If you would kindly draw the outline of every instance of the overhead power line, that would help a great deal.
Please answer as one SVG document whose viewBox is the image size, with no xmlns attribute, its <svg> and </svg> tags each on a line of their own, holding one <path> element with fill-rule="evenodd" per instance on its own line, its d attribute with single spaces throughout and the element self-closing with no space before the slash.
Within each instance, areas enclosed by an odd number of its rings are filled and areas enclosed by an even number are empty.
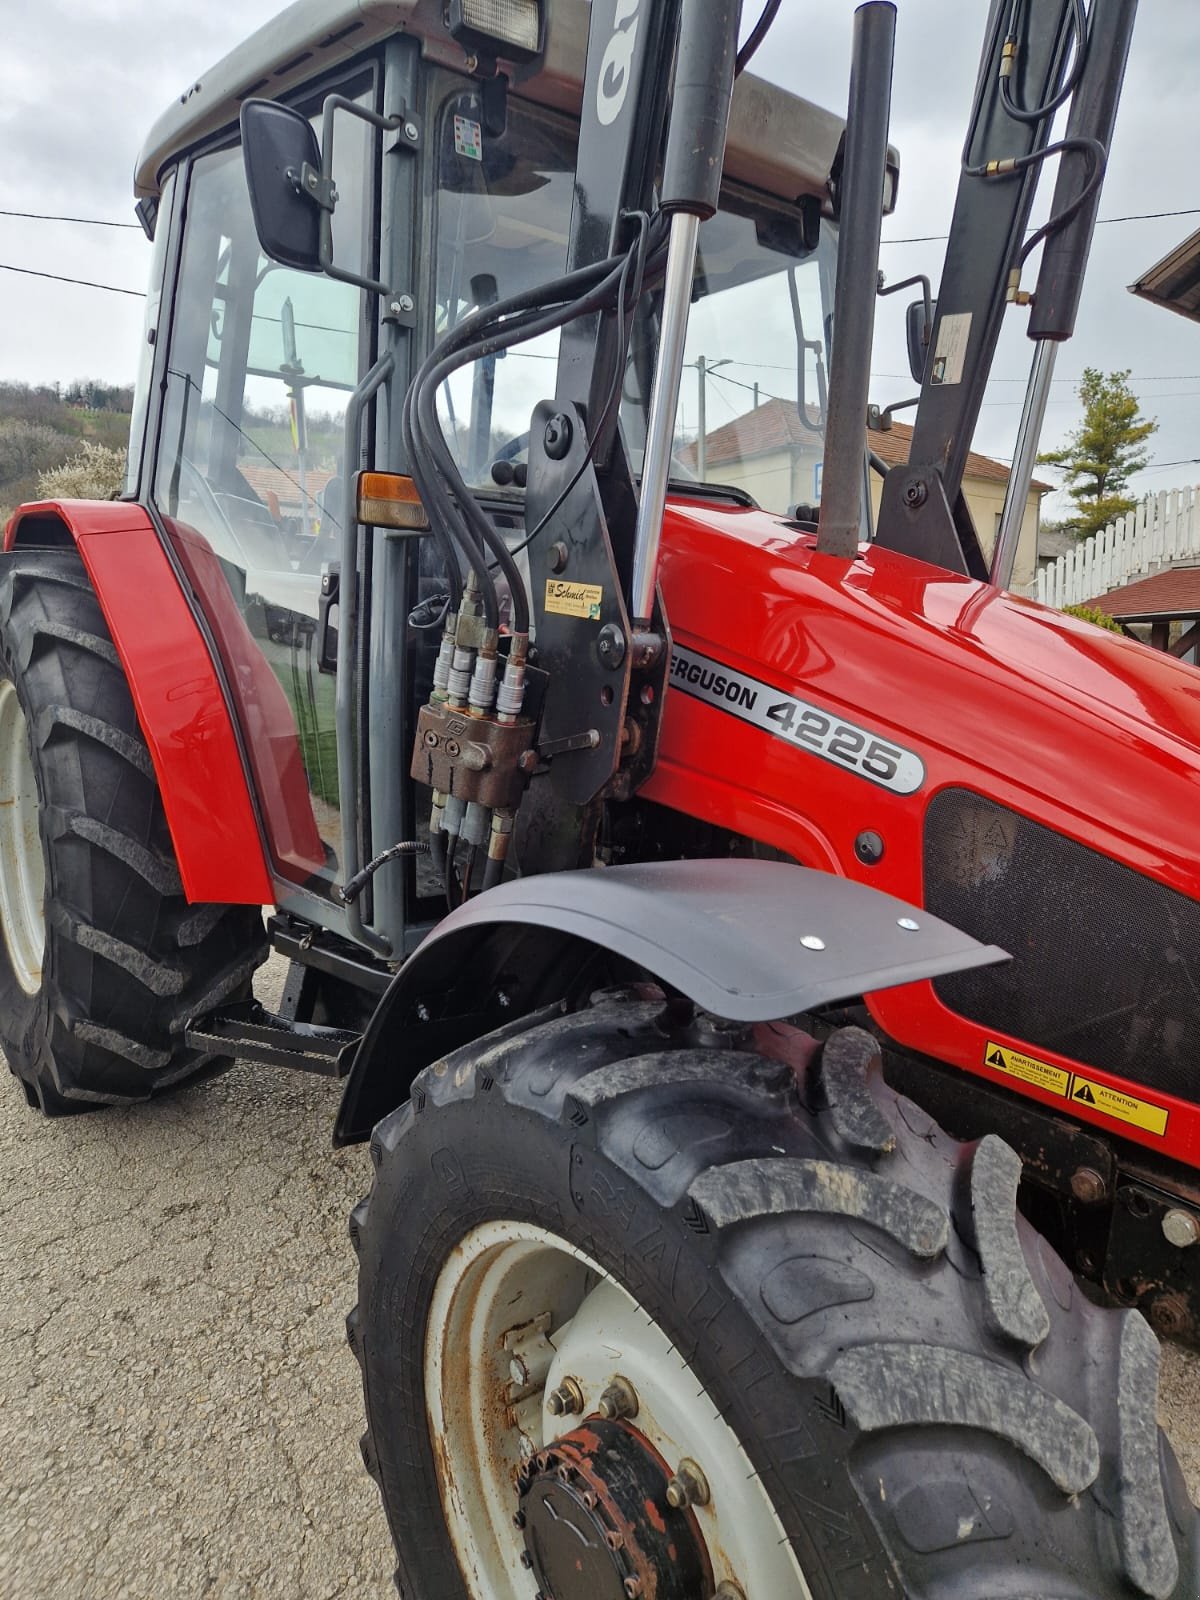
<svg viewBox="0 0 1200 1600">
<path fill-rule="evenodd" d="M 16 266 L 0 262 L 0 270 L 68 284 L 73 284 L 139 298 L 145 298 L 145 292 L 115 285 Z"/>
<path fill-rule="evenodd" d="M 1200 215 L 1200 208 L 1185 208 L 1185 209 L 1099 218 L 1095 221 L 1097 226 L 1138 221 Z M 929 242 L 944 242 L 950 235 L 933 235 L 931 236 L 917 236 L 882 240 L 881 245 L 911 244 Z"/>
<path fill-rule="evenodd" d="M 39 220 L 80 225 L 141 231 L 140 224 L 132 222 L 66 215 L 40 213 L 0 208 L 0 216 L 30 220 Z"/>
</svg>

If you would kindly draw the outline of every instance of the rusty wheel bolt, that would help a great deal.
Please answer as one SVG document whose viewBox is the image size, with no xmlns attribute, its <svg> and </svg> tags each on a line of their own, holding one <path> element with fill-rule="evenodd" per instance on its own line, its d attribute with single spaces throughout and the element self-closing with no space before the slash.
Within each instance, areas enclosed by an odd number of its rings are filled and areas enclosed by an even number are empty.
<svg viewBox="0 0 1200 1600">
<path fill-rule="evenodd" d="M 562 1483 L 567 1484 L 571 1482 L 574 1476 L 574 1470 L 568 1463 L 564 1462 L 557 1467 L 557 1476 Z"/>
<path fill-rule="evenodd" d="M 513 1525 L 516 1529 L 521 1530 L 526 1526 L 526 1514 L 522 1511 L 517 1511 L 512 1518 Z"/>
<path fill-rule="evenodd" d="M 1082 1166 L 1071 1175 L 1070 1186 L 1074 1198 L 1084 1204 L 1093 1204 L 1104 1197 L 1106 1187 L 1103 1177 L 1093 1169 Z"/>
<path fill-rule="evenodd" d="M 700 1467 L 691 1458 L 684 1458 L 669 1481 L 666 1492 L 668 1503 L 675 1509 L 680 1510 L 694 1505 L 707 1506 L 711 1497 L 707 1481 Z"/>
<path fill-rule="evenodd" d="M 714 1594 L 713 1600 L 746 1600 L 745 1592 L 737 1583 L 727 1580 L 719 1585 Z"/>
<path fill-rule="evenodd" d="M 605 1387 L 598 1404 L 599 1415 L 607 1420 L 617 1420 L 636 1417 L 638 1413 L 639 1403 L 636 1391 L 631 1383 L 621 1376 L 617 1376 Z"/>
<path fill-rule="evenodd" d="M 522 1550 L 520 1557 L 520 1563 L 524 1569 L 528 1569 L 532 1568 L 533 1562 L 533 1556 L 526 1550 Z"/>
<path fill-rule="evenodd" d="M 628 1600 L 635 1600 L 643 1593 L 643 1584 L 641 1578 L 635 1575 L 625 1579 L 623 1587 Z"/>
<path fill-rule="evenodd" d="M 574 1378 L 568 1377 L 554 1390 L 549 1395 L 546 1403 L 551 1414 L 556 1416 L 577 1414 L 584 1409 L 584 1397 L 580 1386 Z"/>
<path fill-rule="evenodd" d="M 624 1536 L 617 1530 L 610 1530 L 605 1533 L 605 1543 L 610 1550 L 615 1552 L 624 1547 Z"/>
</svg>

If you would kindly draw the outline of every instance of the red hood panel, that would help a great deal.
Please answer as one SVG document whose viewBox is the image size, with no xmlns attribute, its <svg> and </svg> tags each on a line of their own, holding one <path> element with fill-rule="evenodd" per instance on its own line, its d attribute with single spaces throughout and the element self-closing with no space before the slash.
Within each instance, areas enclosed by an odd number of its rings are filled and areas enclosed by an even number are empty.
<svg viewBox="0 0 1200 1600">
<path fill-rule="evenodd" d="M 1165 655 L 1063 614 L 878 547 L 866 546 L 852 563 L 815 554 L 814 539 L 763 513 L 674 502 L 667 514 L 662 579 L 672 629 L 680 642 L 883 732 L 923 756 L 932 790 L 950 783 L 974 787 L 1198 896 L 1200 880 L 1195 864 L 1200 788 L 1200 672 Z M 672 757 L 671 716 L 667 711 L 663 755 Z"/>
</svg>

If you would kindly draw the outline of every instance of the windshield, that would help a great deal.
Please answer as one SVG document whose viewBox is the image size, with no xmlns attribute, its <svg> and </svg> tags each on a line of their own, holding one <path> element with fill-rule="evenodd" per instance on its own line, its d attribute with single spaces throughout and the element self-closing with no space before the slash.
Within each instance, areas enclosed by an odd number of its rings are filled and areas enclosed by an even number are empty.
<svg viewBox="0 0 1200 1600">
<path fill-rule="evenodd" d="M 807 246 L 799 211 L 747 191 L 726 190 L 719 215 L 703 225 L 675 435 L 674 474 L 677 479 L 728 485 L 746 492 L 767 509 L 781 513 L 819 502 L 836 231 L 824 222 L 817 248 Z M 567 123 L 513 98 L 503 137 L 485 135 L 476 91 L 462 90 L 445 101 L 439 129 L 436 211 L 436 292 L 439 337 L 476 309 L 553 278 L 565 271 L 575 164 L 575 132 Z M 531 410 L 554 391 L 559 334 L 554 333 L 460 371 L 438 395 L 441 422 L 469 484 L 492 485 L 494 464 L 524 460 Z M 640 466 L 656 331 L 656 303 L 648 298 L 635 330 L 623 394 L 622 425 L 635 472 Z"/>
</svg>

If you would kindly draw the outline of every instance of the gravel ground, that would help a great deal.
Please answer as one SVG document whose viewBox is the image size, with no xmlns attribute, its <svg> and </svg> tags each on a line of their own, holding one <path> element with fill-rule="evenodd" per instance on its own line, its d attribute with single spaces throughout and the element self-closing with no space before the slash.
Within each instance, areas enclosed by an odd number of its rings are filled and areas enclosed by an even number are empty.
<svg viewBox="0 0 1200 1600">
<path fill-rule="evenodd" d="M 311 1600 L 392 1595 L 390 1546 L 379 1502 L 358 1458 L 362 1400 L 342 1324 L 355 1290 L 345 1217 L 368 1183 L 365 1151 L 331 1152 L 328 1140 L 339 1093 L 335 1084 L 283 1071 L 241 1068 L 160 1104 L 53 1123 L 29 1114 L 16 1084 L 0 1081 L 0 1600 L 157 1600 L 164 1595 L 227 1600 Z M 1163 1416 L 1196 1497 L 1200 1499 L 1200 1358 L 1169 1349 L 1164 1363 Z"/>
</svg>

